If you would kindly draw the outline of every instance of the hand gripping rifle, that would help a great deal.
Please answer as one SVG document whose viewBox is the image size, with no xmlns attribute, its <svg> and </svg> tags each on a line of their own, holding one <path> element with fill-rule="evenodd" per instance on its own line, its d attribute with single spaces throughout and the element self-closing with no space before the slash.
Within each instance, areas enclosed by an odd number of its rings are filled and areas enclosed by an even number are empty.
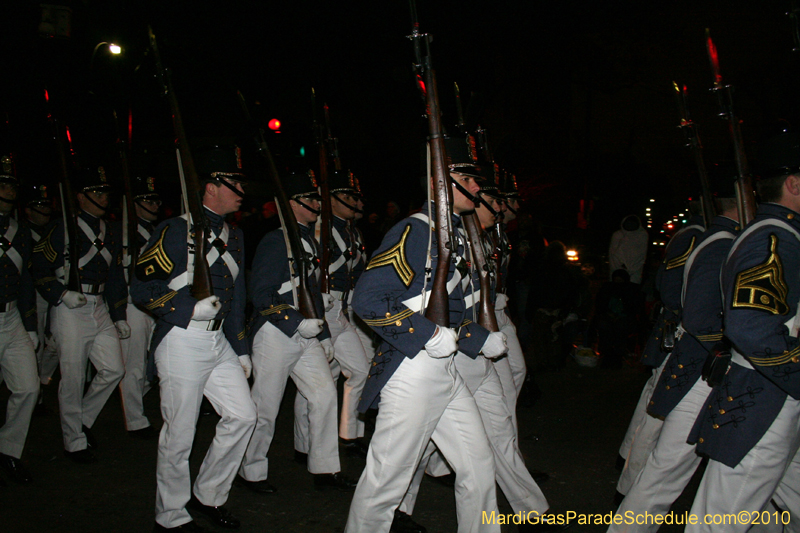
<svg viewBox="0 0 800 533">
<path fill-rule="evenodd" d="M 242 93 L 237 91 L 238 98 L 244 115 L 248 124 L 252 129 L 259 154 L 265 162 L 268 176 L 273 186 L 278 207 L 283 215 L 284 226 L 294 264 L 294 269 L 298 276 L 297 294 L 298 302 L 298 311 L 306 318 L 317 318 L 317 312 L 312 295 L 307 284 L 308 273 L 313 269 L 302 243 L 297 221 L 285 192 L 273 159 L 264 136 L 264 130 L 252 118 Z"/>
<path fill-rule="evenodd" d="M 676 92 L 676 99 L 680 116 L 680 121 L 679 128 L 683 130 L 687 142 L 686 146 L 690 148 L 694 156 L 701 185 L 702 197 L 701 195 L 704 223 L 705 228 L 709 228 L 711 221 L 716 214 L 716 210 L 714 204 L 711 190 L 709 184 L 707 172 L 703 157 L 703 148 L 697 131 L 694 124 L 689 118 L 686 104 L 687 96 L 687 89 L 685 84 L 682 89 L 673 80 L 673 86 Z"/>
<path fill-rule="evenodd" d="M 206 256 L 208 241 L 209 229 L 202 202 L 204 190 L 201 188 L 184 128 L 177 100 L 172 83 L 170 73 L 163 65 L 152 28 L 148 26 L 150 46 L 155 58 L 157 73 L 169 102 L 172 118 L 175 145 L 183 171 L 181 178 L 183 182 L 189 213 L 194 229 L 192 236 L 195 248 L 193 281 L 190 294 L 199 301 L 207 298 L 213 294 L 213 289 L 209 267 Z"/>
<path fill-rule="evenodd" d="M 461 215 L 468 238 L 474 266 L 478 270 L 480 291 L 477 316 L 479 325 L 491 332 L 499 331 L 495 313 L 494 304 L 491 299 L 491 265 L 486 256 L 483 243 L 482 230 L 479 223 L 477 213 L 473 212 Z"/>
<path fill-rule="evenodd" d="M 70 173 L 63 139 L 65 135 L 69 135 L 68 130 L 58 122 L 49 109 L 47 117 L 50 127 L 58 158 L 60 174 L 60 189 L 65 225 L 69 242 L 68 248 L 69 262 L 65 256 L 65 268 L 68 263 L 67 290 L 82 293 L 81 281 L 79 268 L 80 250 L 80 244 L 77 223 L 77 209 L 70 178 Z M 45 99 L 49 104 L 49 94 L 45 89 Z"/>
<path fill-rule="evenodd" d="M 126 211 L 124 232 L 126 237 L 127 245 L 125 252 L 129 259 L 129 262 L 127 267 L 128 275 L 127 279 L 129 283 L 133 280 L 134 273 L 139 254 L 138 237 L 138 219 L 134 202 L 129 159 L 129 144 L 124 141 L 119 127 L 118 118 L 116 110 L 112 110 L 115 130 L 117 134 L 116 144 L 120 160 L 125 196 L 125 202 L 124 206 Z"/>
<path fill-rule="evenodd" d="M 723 85 L 722 78 L 720 71 L 717 50 L 710 36 L 710 31 L 706 28 L 706 43 L 714 80 L 714 85 L 712 89 L 718 96 L 720 108 L 719 116 L 728 120 L 729 130 L 733 141 L 735 157 L 739 176 L 736 183 L 737 203 L 740 218 L 739 222 L 742 227 L 755 217 L 756 204 L 749 167 L 746 157 L 741 132 L 740 123 L 733 110 L 732 89 L 731 85 Z"/>
<path fill-rule="evenodd" d="M 329 268 L 331 257 L 331 223 L 332 217 L 330 187 L 328 176 L 328 157 L 326 144 L 321 128 L 317 120 L 314 89 L 312 89 L 313 128 L 318 148 L 319 164 L 319 176 L 320 194 L 322 198 L 320 218 L 320 243 L 322 250 L 320 261 L 320 289 L 322 293 L 330 293 L 331 285 Z"/>
<path fill-rule="evenodd" d="M 425 313 L 426 318 L 443 327 L 450 327 L 449 304 L 449 294 L 446 286 L 452 254 L 457 248 L 451 225 L 452 203 L 452 191 L 446 164 L 446 157 L 435 73 L 432 67 L 430 48 L 430 35 L 420 33 L 416 10 L 415 0 L 410 0 L 412 23 L 412 33 L 409 37 L 413 43 L 415 55 L 414 71 L 426 106 L 426 113 L 428 120 L 428 138 L 430 147 L 434 184 L 435 216 L 434 220 L 437 239 L 437 264 L 429 301 Z"/>
</svg>

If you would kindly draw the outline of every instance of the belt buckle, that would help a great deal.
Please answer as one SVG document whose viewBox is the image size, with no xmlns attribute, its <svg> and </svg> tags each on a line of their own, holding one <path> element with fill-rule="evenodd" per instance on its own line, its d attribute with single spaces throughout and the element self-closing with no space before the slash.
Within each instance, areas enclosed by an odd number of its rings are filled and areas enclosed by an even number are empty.
<svg viewBox="0 0 800 533">
<path fill-rule="evenodd" d="M 214 320 L 210 320 L 207 326 L 207 331 L 215 331 L 219 330 L 221 323 L 221 319 L 212 319 Z"/>
</svg>

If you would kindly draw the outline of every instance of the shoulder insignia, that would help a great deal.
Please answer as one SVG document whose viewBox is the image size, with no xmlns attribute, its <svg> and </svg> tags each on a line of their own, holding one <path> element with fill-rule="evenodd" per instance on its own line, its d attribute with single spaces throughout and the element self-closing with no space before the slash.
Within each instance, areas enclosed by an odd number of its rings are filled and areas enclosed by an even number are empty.
<svg viewBox="0 0 800 533">
<path fill-rule="evenodd" d="M 702 335 L 697 335 L 696 337 L 698 341 L 705 342 L 716 342 L 721 341 L 723 337 L 723 333 L 718 333 Z"/>
<path fill-rule="evenodd" d="M 54 281 L 56 281 L 57 278 L 53 276 L 49 276 L 51 277 L 45 277 L 35 280 L 34 285 L 37 286 L 43 286 L 48 283 Z"/>
<path fill-rule="evenodd" d="M 460 325 L 459 327 L 464 327 L 473 322 L 469 319 L 464 319 Z"/>
<path fill-rule="evenodd" d="M 116 309 L 127 303 L 127 298 L 126 298 L 119 301 L 114 304 L 114 309 Z"/>
<path fill-rule="evenodd" d="M 160 236 L 153 246 L 142 254 L 138 259 L 135 271 L 137 277 L 142 280 L 151 279 L 149 278 L 165 280 L 173 270 L 174 266 L 163 247 L 163 243 L 168 227 L 165 227 L 162 231 Z"/>
<path fill-rule="evenodd" d="M 392 266 L 402 282 L 406 287 L 410 286 L 415 274 L 408 263 L 405 254 L 405 244 L 411 229 L 410 223 L 406 227 L 398 243 L 381 254 L 374 256 L 365 269 L 366 270 L 388 265 Z"/>
<path fill-rule="evenodd" d="M 686 251 L 680 255 L 666 262 L 666 270 L 670 270 L 676 268 L 684 266 L 693 249 L 696 242 L 696 236 L 692 237 L 692 238 Z"/>
<path fill-rule="evenodd" d="M 145 305 L 145 308 L 149 310 L 155 310 L 153 309 L 164 307 L 166 302 L 173 298 L 177 293 L 176 291 L 172 290 L 167 293 L 159 298 Z"/>
<path fill-rule="evenodd" d="M 53 263 L 57 256 L 57 254 L 51 243 L 51 236 L 56 226 L 53 226 L 45 237 L 40 240 L 33 249 L 33 253 L 43 253 L 48 262 Z"/>
<path fill-rule="evenodd" d="M 382 327 L 389 326 L 393 325 L 396 321 L 404 319 L 414 314 L 414 311 L 409 308 L 394 315 L 389 315 L 384 318 L 378 319 L 367 319 L 363 321 L 368 325 L 374 327 Z"/>
<path fill-rule="evenodd" d="M 785 315 L 789 310 L 786 300 L 788 288 L 784 280 L 782 264 L 776 252 L 778 241 L 777 235 L 771 234 L 770 239 L 770 254 L 764 263 L 743 271 L 736 276 L 732 306 L 736 308 L 752 308 L 762 310 L 777 315 Z"/>
</svg>

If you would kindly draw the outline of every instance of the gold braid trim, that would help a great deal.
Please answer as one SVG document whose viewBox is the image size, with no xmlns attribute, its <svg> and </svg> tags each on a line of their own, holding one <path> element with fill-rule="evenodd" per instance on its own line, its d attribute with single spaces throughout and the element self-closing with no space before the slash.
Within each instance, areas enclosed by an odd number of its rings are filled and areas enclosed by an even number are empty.
<svg viewBox="0 0 800 533">
<path fill-rule="evenodd" d="M 398 243 L 381 254 L 374 256 L 365 269 L 366 270 L 388 265 L 393 267 L 403 283 L 406 287 L 410 286 L 415 274 L 413 270 L 408 263 L 405 254 L 405 244 L 408 236 L 411 230 L 411 225 L 409 224 L 404 231 Z"/>
<path fill-rule="evenodd" d="M 464 319 L 460 325 L 459 327 L 463 327 L 471 323 L 472 321 L 469 319 Z"/>
<path fill-rule="evenodd" d="M 55 226 L 50 229 L 47 235 L 36 244 L 33 249 L 33 254 L 38 252 L 43 253 L 48 262 L 53 263 L 57 257 L 57 253 L 53 247 L 50 239 L 52 234 L 55 229 Z"/>
<path fill-rule="evenodd" d="M 667 262 L 666 270 L 677 268 L 684 266 L 694 247 L 696 241 L 696 237 L 692 237 L 688 249 L 684 253 L 679 256 L 672 259 Z"/>
<path fill-rule="evenodd" d="M 35 286 L 42 286 L 52 281 L 56 281 L 57 277 L 44 277 L 35 281 Z"/>
<path fill-rule="evenodd" d="M 788 288 L 785 282 L 782 264 L 777 253 L 778 239 L 773 233 L 770 237 L 770 253 L 764 263 L 743 271 L 736 276 L 732 308 L 751 308 L 766 311 L 775 315 L 786 315 L 789 310 L 786 300 L 788 292 Z"/>
<path fill-rule="evenodd" d="M 260 311 L 261 316 L 266 316 L 272 314 L 277 313 L 286 309 L 292 308 L 292 306 L 287 304 L 282 304 Z"/>
<path fill-rule="evenodd" d="M 777 356 L 760 358 L 756 357 L 750 357 L 749 360 L 754 364 L 761 366 L 776 366 L 791 362 L 797 362 L 792 360 L 800 355 L 800 345 L 794 349 L 783 353 Z"/>
<path fill-rule="evenodd" d="M 145 308 L 149 310 L 153 310 L 158 307 L 163 307 L 166 302 L 174 297 L 178 293 L 174 290 L 167 293 L 163 296 L 146 305 L 145 304 Z"/>
<path fill-rule="evenodd" d="M 27 318 L 31 316 L 38 311 L 37 310 L 35 307 L 32 309 L 31 309 L 25 313 L 24 317 Z"/>
<path fill-rule="evenodd" d="M 116 309 L 127 303 L 127 298 L 126 298 L 119 301 L 114 304 L 114 309 Z"/>
<path fill-rule="evenodd" d="M 139 257 L 137 261 L 137 265 L 141 265 L 150 260 L 154 260 L 163 271 L 168 274 L 172 272 L 174 266 L 163 247 L 163 243 L 168 227 L 165 227 L 162 232 L 159 238 L 153 246 Z"/>
<path fill-rule="evenodd" d="M 700 335 L 696 336 L 697 340 L 704 342 L 709 342 L 720 341 L 723 337 L 723 333 L 716 333 L 714 334 Z"/>
<path fill-rule="evenodd" d="M 363 320 L 367 325 L 375 327 L 381 327 L 393 325 L 396 321 L 404 319 L 414 314 L 414 311 L 407 309 L 394 315 L 389 315 L 388 317 L 380 319 L 375 319 Z"/>
<path fill-rule="evenodd" d="M 243 340 L 245 337 L 245 332 L 244 330 L 237 334 L 237 339 L 239 340 Z"/>
</svg>

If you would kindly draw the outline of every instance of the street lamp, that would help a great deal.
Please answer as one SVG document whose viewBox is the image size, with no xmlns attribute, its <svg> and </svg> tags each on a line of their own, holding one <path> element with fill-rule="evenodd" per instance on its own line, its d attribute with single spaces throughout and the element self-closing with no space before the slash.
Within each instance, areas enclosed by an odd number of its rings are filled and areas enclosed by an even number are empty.
<svg viewBox="0 0 800 533">
<path fill-rule="evenodd" d="M 90 69 L 91 71 L 96 54 L 102 45 L 108 45 L 108 50 L 114 55 L 118 55 L 122 53 L 122 48 L 117 44 L 104 41 L 97 43 L 93 50 L 90 61 Z"/>
</svg>

